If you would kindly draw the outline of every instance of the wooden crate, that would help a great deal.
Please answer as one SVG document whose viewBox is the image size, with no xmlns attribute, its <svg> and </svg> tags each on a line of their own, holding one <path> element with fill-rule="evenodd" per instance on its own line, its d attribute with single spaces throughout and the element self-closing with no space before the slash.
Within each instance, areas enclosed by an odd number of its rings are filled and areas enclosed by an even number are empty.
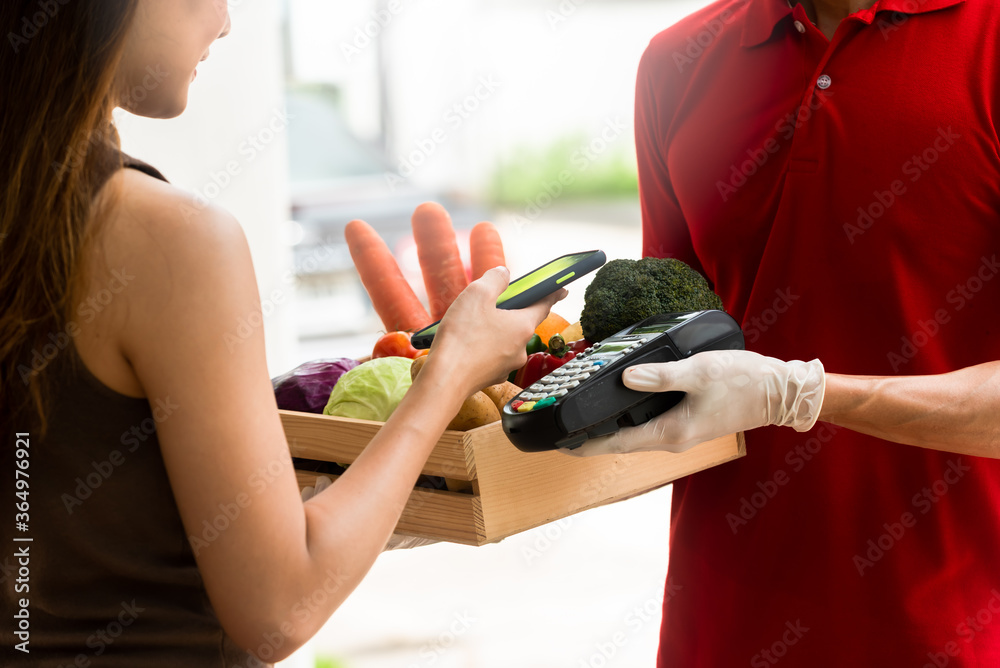
<svg viewBox="0 0 1000 668">
<path fill-rule="evenodd" d="M 594 507 L 616 502 L 663 486 L 676 479 L 745 455 L 745 445 L 742 432 L 699 445 L 682 454 L 654 453 L 576 458 L 556 452 L 522 453 L 506 437 L 499 422 L 468 431 L 445 431 L 422 470 L 428 475 L 472 482 L 473 494 L 415 487 L 397 526 L 397 533 L 471 545 L 483 545 Z M 293 457 L 346 464 L 352 463 L 384 423 L 281 410 L 281 418 Z M 296 471 L 300 487 L 315 484 L 317 473 Z"/>
</svg>

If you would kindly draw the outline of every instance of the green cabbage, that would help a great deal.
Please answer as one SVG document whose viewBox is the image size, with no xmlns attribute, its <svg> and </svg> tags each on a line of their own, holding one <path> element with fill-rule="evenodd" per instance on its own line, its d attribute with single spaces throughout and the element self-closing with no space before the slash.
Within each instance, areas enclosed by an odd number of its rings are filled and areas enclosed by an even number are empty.
<svg viewBox="0 0 1000 668">
<path fill-rule="evenodd" d="M 360 365 L 341 376 L 331 394 L 322 414 L 351 418 L 371 420 L 384 422 L 393 413 L 412 383 L 410 371 L 413 360 L 401 357 L 385 357 L 371 360 Z"/>
</svg>

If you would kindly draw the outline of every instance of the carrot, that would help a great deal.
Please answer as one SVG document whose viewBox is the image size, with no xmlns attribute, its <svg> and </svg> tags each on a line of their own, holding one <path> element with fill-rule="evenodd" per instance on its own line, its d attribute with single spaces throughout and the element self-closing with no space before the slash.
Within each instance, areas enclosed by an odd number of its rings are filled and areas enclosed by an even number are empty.
<svg viewBox="0 0 1000 668">
<path fill-rule="evenodd" d="M 483 221 L 476 225 L 470 233 L 470 246 L 473 280 L 478 279 L 489 270 L 497 266 L 506 266 L 502 242 L 496 228 L 492 223 Z"/>
<path fill-rule="evenodd" d="M 441 318 L 449 306 L 468 284 L 468 279 L 462 263 L 456 237 L 449 214 L 439 203 L 424 203 L 417 207 L 412 217 L 412 227 L 432 317 L 436 320 Z"/>
<path fill-rule="evenodd" d="M 350 252 L 363 284 L 371 299 L 374 307 L 388 332 L 422 329 L 433 321 L 403 276 L 391 252 L 385 242 L 371 226 L 362 220 L 352 220 L 345 228 L 345 236 Z"/>
</svg>

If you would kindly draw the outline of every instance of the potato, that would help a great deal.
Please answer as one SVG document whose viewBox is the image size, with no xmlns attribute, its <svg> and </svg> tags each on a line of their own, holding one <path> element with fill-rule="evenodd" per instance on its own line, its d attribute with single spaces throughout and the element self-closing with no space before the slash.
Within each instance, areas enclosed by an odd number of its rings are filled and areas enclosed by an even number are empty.
<svg viewBox="0 0 1000 668">
<path fill-rule="evenodd" d="M 447 429 L 465 431 L 495 422 L 500 420 L 500 414 L 495 404 L 484 392 L 480 391 L 467 398 L 457 415 L 449 424 Z"/>
<path fill-rule="evenodd" d="M 488 386 L 481 391 L 488 396 L 495 405 L 499 411 L 502 411 L 504 406 L 512 399 L 521 392 L 521 388 L 514 384 L 506 381 L 504 383 Z"/>
<path fill-rule="evenodd" d="M 413 360 L 410 371 L 411 375 L 411 379 L 415 379 L 424 364 L 426 363 L 428 356 L 424 355 Z"/>
<path fill-rule="evenodd" d="M 500 420 L 500 412 L 493 400 L 481 390 L 466 399 L 459 412 L 448 425 L 446 429 L 464 431 L 495 422 Z M 411 378 L 415 379 L 427 359 L 427 355 L 414 359 L 411 368 Z"/>
</svg>

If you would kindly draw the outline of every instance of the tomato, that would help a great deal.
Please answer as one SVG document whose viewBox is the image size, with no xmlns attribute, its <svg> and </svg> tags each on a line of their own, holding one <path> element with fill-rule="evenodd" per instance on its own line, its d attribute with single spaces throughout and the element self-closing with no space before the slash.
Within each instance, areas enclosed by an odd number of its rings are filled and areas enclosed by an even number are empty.
<svg viewBox="0 0 1000 668">
<path fill-rule="evenodd" d="M 413 347 L 410 341 L 411 337 L 411 333 L 400 331 L 386 333 L 377 341 L 372 354 L 372 358 L 393 357 L 403 357 L 412 359 L 416 357 L 420 351 Z"/>
</svg>

